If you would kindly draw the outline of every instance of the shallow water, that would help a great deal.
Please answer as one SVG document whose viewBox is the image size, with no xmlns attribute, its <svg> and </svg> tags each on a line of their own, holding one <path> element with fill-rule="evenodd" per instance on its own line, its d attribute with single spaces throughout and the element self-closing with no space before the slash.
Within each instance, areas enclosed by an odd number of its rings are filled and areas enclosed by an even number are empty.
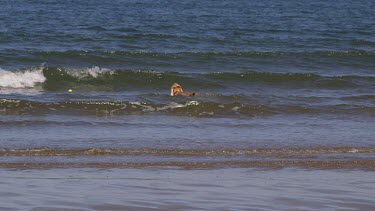
<svg viewBox="0 0 375 211">
<path fill-rule="evenodd" d="M 228 210 L 354 209 L 372 210 L 375 201 L 371 198 L 375 165 L 375 94 L 375 2 L 370 0 L 351 2 L 342 0 L 316 1 L 198 1 L 178 2 L 145 0 L 83 1 L 17 1 L 0 1 L 0 162 L 1 188 L 0 207 L 4 209 L 31 210 L 83 209 L 92 210 L 154 209 L 165 210 L 187 209 Z M 170 86 L 176 82 L 186 91 L 197 92 L 195 97 L 170 97 Z"/>
<path fill-rule="evenodd" d="M 356 171 L 321 170 L 309 171 L 298 169 L 271 170 L 241 169 L 200 170 L 150 169 L 90 169 L 82 168 L 80 169 L 0 171 L 2 189 L 0 193 L 2 202 L 1 209 L 6 210 L 128 210 L 302 210 L 331 210 L 373 210 L 375 206 L 373 197 L 375 188 L 374 172 Z"/>
</svg>

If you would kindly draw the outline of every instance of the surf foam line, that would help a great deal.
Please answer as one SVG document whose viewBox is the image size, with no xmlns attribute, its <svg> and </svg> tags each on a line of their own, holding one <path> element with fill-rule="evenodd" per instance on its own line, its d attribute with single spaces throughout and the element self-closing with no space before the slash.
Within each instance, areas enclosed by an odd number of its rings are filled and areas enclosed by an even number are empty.
<svg viewBox="0 0 375 211">
<path fill-rule="evenodd" d="M 40 68 L 35 68 L 23 71 L 8 71 L 0 68 L 0 87 L 13 88 L 30 88 L 34 87 L 38 84 L 40 83 L 44 83 L 46 81 L 46 77 L 45 77 L 43 72 L 43 68 L 42 67 Z"/>
<path fill-rule="evenodd" d="M 211 102 L 198 101 L 170 102 L 166 104 L 160 104 L 140 102 L 114 101 L 77 101 L 55 102 L 41 102 L 12 99 L 0 99 L 0 114 L 6 115 L 43 114 L 50 113 L 68 115 L 95 115 L 100 116 L 133 115 L 141 115 L 149 113 L 156 113 L 164 115 L 172 115 L 198 117 L 215 117 L 230 116 L 234 117 L 243 115 L 249 117 L 263 115 L 290 114 L 294 115 L 313 114 L 336 114 L 369 115 L 373 116 L 375 113 L 375 107 L 365 107 L 360 105 L 344 104 L 334 105 L 328 106 L 308 107 L 292 105 L 287 106 L 283 105 L 278 106 L 255 104 L 243 104 L 238 102 L 228 103 L 227 104 Z"/>
</svg>

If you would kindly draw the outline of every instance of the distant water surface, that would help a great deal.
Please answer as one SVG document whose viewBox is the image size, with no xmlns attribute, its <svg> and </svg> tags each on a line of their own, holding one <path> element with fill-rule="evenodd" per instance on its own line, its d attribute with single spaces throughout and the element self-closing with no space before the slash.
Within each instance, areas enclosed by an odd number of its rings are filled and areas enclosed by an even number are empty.
<svg viewBox="0 0 375 211">
<path fill-rule="evenodd" d="M 48 201 L 37 197 L 34 202 L 19 203 L 18 199 L 24 199 L 20 184 L 36 181 L 29 178 L 11 180 L 13 175 L 30 173 L 44 182 L 45 177 L 39 175 L 45 173 L 49 176 L 53 168 L 62 172 L 63 178 L 68 178 L 83 169 L 89 169 L 89 175 L 96 175 L 101 169 L 121 172 L 116 174 L 140 171 L 147 175 L 146 168 L 181 170 L 184 179 L 200 169 L 210 169 L 201 174 L 205 185 L 216 195 L 227 189 L 216 181 L 208 172 L 219 171 L 228 177 L 223 184 L 235 189 L 243 185 L 253 187 L 247 179 L 230 183 L 231 178 L 244 176 L 235 173 L 239 169 L 268 170 L 254 177 L 273 176 L 274 172 L 280 173 L 285 182 L 278 190 L 298 198 L 294 201 L 290 197 L 286 203 L 284 196 L 272 196 L 286 205 L 280 209 L 370 209 L 375 202 L 367 197 L 373 193 L 356 185 L 352 193 L 346 180 L 365 178 L 370 187 L 373 183 L 370 178 L 375 168 L 375 1 L 0 1 L 0 173 L 8 178 L 0 183 L 6 187 L 18 185 L 13 191 L 1 191 L 0 201 L 4 195 L 8 204 L 0 203 L 6 209 L 16 204 L 18 210 L 30 206 L 30 209 L 41 210 L 35 204 L 46 203 L 44 209 L 66 209 L 65 205 L 71 200 L 55 201 L 57 196 Z M 115 209 L 117 203 L 121 209 L 135 204 L 124 203 L 114 195 L 113 204 L 95 203 L 89 200 L 71 201 L 82 209 Z M 203 197 L 198 204 L 196 197 L 190 201 L 196 206 L 175 202 L 178 209 L 215 209 L 218 201 Z M 327 184 L 329 193 L 341 194 L 337 200 L 330 194 L 330 199 L 322 198 L 315 189 L 310 195 L 302 191 L 308 184 Z M 199 191 L 194 181 L 191 185 L 173 183 L 166 194 L 186 196 L 183 190 Z M 185 91 L 196 91 L 197 97 L 170 97 L 170 86 L 177 81 Z M 292 168 L 303 172 L 311 180 L 296 184 L 289 178 Z M 232 200 L 226 206 L 239 202 L 238 210 L 247 206 L 240 190 L 233 192 Z M 331 179 L 332 176 L 346 177 L 335 184 L 313 175 L 322 173 Z M 142 186 L 134 189 L 146 191 L 139 194 L 161 193 Z M 262 203 L 257 208 L 267 210 L 279 209 Z M 164 209 L 162 204 L 150 204 L 148 208 Z M 51 195 L 68 194 L 64 192 L 45 190 Z M 83 192 L 90 192 L 93 182 L 88 183 Z M 345 194 L 356 197 L 347 203 Z M 92 204 L 93 207 L 81 206 L 81 202 Z M 274 171 L 274 169 L 286 169 L 287 173 Z M 162 186 L 169 182 L 162 177 Z M 156 203 L 161 198 L 151 198 Z M 259 196 L 264 200 L 270 195 Z M 114 190 L 123 191 L 117 185 Z M 15 200 L 8 200 L 14 194 Z"/>
</svg>

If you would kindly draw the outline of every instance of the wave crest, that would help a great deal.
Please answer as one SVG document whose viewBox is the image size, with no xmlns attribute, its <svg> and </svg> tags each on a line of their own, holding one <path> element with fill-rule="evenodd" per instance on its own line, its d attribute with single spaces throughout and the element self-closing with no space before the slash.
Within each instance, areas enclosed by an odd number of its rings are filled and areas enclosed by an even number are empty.
<svg viewBox="0 0 375 211">
<path fill-rule="evenodd" d="M 375 77 L 371 75 L 366 76 L 354 75 L 330 76 L 308 73 L 294 73 L 260 72 L 253 71 L 241 72 L 192 73 L 166 72 L 151 70 L 140 70 L 122 69 L 114 70 L 96 67 L 81 69 L 74 69 L 51 67 L 42 67 L 25 70 L 11 71 L 0 70 L 0 87 L 17 88 L 32 88 L 39 84 L 46 91 L 53 91 L 66 90 L 66 88 L 74 87 L 86 91 L 111 90 L 111 91 L 134 90 L 140 90 L 144 89 L 151 90 L 168 90 L 170 85 L 176 82 L 183 84 L 187 87 L 193 87 L 198 90 L 210 89 L 213 88 L 218 89 L 237 84 L 244 86 L 252 85 L 255 83 L 270 86 L 282 85 L 336 89 L 357 87 L 360 86 L 372 86 L 375 81 Z"/>
<path fill-rule="evenodd" d="M 250 117 L 269 115 L 285 114 L 298 115 L 321 114 L 338 114 L 336 113 L 373 116 L 375 113 L 375 108 L 371 106 L 354 105 L 350 104 L 341 104 L 326 106 L 317 106 L 279 105 L 244 104 L 237 102 L 225 103 L 221 103 L 198 101 L 172 102 L 164 103 L 129 102 L 127 101 L 82 101 L 50 102 L 40 102 L 20 100 L 10 99 L 0 99 L 0 114 L 9 115 L 39 114 L 52 113 L 68 115 L 90 115 L 105 116 L 128 115 L 140 115 L 154 113 L 165 115 L 171 115 L 197 117 L 239 117 L 243 116 Z"/>
<path fill-rule="evenodd" d="M 32 69 L 24 71 L 15 71 L 17 72 L 8 71 L 1 69 L 0 70 L 0 87 L 15 88 L 27 88 L 34 87 L 36 84 L 45 82 L 46 78 L 43 73 L 43 68 L 34 68 L 36 69 Z"/>
</svg>

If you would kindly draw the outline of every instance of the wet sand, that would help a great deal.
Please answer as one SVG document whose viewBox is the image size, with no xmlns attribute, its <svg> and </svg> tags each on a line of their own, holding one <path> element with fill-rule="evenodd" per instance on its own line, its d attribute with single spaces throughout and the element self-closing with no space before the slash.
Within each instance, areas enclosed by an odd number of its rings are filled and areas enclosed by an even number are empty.
<svg viewBox="0 0 375 211">
<path fill-rule="evenodd" d="M 230 168 L 203 170 L 183 170 L 170 167 L 160 168 L 151 167 L 142 169 L 94 168 L 76 168 L 41 170 L 16 170 L 0 169 L 1 185 L 0 197 L 1 203 L 0 210 L 323 210 L 375 210 L 375 205 L 375 176 L 374 172 L 345 170 L 311 170 L 291 168 L 287 168 L 280 170 L 265 170 L 250 168 Z"/>
</svg>

